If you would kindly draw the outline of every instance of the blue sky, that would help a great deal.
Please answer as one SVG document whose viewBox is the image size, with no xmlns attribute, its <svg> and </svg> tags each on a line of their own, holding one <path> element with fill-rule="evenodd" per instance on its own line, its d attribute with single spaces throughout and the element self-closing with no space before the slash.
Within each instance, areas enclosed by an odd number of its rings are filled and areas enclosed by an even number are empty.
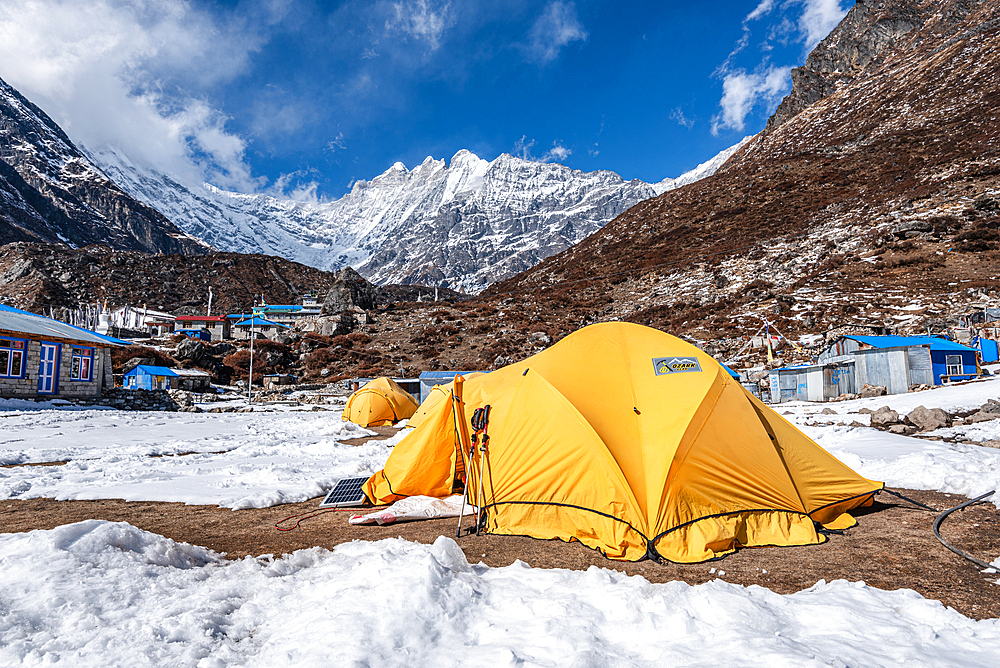
<svg viewBox="0 0 1000 668">
<path fill-rule="evenodd" d="M 189 178 L 205 178 L 227 189 L 335 199 L 347 191 L 354 180 L 372 178 L 399 160 L 411 168 L 428 156 L 447 159 L 464 147 L 489 160 L 504 152 L 584 170 L 611 169 L 625 177 L 654 181 L 676 176 L 761 128 L 790 85 L 789 68 L 803 64 L 808 51 L 845 15 L 851 0 L 763 0 L 704 3 L 494 0 L 490 1 L 392 0 L 346 1 L 18 0 L 0 5 L 0 75 L 47 111 L 75 138 L 92 150 L 113 146 L 135 161 Z"/>
</svg>

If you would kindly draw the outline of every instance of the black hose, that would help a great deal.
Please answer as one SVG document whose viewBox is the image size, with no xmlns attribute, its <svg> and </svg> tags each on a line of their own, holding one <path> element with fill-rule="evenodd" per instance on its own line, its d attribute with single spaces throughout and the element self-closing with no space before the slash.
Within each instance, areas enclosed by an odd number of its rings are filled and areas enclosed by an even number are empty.
<svg viewBox="0 0 1000 668">
<path fill-rule="evenodd" d="M 933 533 L 942 544 L 951 551 L 976 564 L 985 569 L 995 569 L 996 567 L 990 564 L 975 558 L 951 545 L 940 536 L 939 528 L 944 519 L 953 512 L 971 505 L 983 500 L 995 494 L 996 490 L 970 500 L 940 513 L 935 520 L 932 526 Z"/>
</svg>

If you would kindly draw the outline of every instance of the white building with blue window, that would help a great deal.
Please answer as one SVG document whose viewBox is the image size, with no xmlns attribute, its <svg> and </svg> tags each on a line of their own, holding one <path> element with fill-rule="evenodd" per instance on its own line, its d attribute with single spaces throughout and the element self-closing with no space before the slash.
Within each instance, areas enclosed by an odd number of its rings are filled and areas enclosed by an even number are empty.
<svg viewBox="0 0 1000 668">
<path fill-rule="evenodd" d="M 22 310 L 0 305 L 0 398 L 48 399 L 61 398 L 99 397 L 103 387 L 113 387 L 110 354 L 110 347 L 128 344 L 122 341 Z"/>
</svg>

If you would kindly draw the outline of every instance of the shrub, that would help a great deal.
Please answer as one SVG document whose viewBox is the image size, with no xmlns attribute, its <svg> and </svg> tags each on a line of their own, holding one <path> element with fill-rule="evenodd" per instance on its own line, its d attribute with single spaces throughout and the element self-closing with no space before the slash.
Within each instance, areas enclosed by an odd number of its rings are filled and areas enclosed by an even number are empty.
<svg viewBox="0 0 1000 668">
<path fill-rule="evenodd" d="M 360 346 L 364 346 L 372 340 L 368 334 L 361 332 L 354 332 L 348 335 L 348 339 L 354 343 Z"/>
<path fill-rule="evenodd" d="M 336 346 L 340 346 L 343 348 L 348 349 L 352 347 L 353 343 L 347 336 L 343 335 L 339 335 L 331 338 L 331 345 Z"/>
<path fill-rule="evenodd" d="M 239 380 L 245 380 L 249 378 L 250 362 L 250 349 L 241 349 L 225 357 L 223 361 L 223 365 L 232 369 L 231 379 Z M 262 377 L 266 371 L 264 355 L 257 355 L 255 350 L 253 362 L 253 374 L 255 383 L 260 383 Z"/>
</svg>

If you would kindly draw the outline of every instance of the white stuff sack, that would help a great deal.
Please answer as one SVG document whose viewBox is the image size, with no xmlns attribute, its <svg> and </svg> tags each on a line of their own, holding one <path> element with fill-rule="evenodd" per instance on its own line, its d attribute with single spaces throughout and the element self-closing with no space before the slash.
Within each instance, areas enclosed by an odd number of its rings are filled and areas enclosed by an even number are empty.
<svg viewBox="0 0 1000 668">
<path fill-rule="evenodd" d="M 454 495 L 444 498 L 437 498 L 426 496 L 413 496 L 402 499 L 391 506 L 365 515 L 352 515 L 348 520 L 350 524 L 360 525 L 365 524 L 374 524 L 383 525 L 399 522 L 451 517 L 457 517 L 461 514 L 467 515 L 474 514 L 475 510 L 474 506 L 466 503 L 464 513 L 462 512 L 463 500 L 463 495 Z"/>
</svg>

